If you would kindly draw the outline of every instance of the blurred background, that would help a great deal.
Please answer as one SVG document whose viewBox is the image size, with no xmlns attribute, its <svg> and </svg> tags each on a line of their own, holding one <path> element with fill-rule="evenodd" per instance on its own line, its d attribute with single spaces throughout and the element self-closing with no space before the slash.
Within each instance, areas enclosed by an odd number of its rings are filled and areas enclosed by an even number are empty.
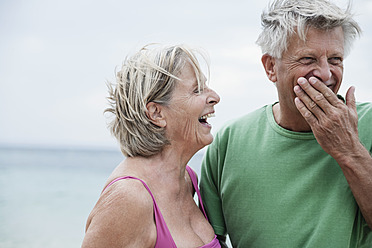
<svg viewBox="0 0 372 248">
<path fill-rule="evenodd" d="M 79 247 L 83 238 L 86 218 L 97 200 L 105 180 L 113 169 L 123 158 L 114 139 L 106 128 L 107 118 L 102 114 L 107 105 L 106 81 L 114 81 L 115 72 L 128 54 L 132 54 L 148 43 L 175 44 L 185 44 L 205 50 L 209 54 L 210 66 L 210 86 L 221 96 L 221 101 L 216 107 L 216 117 L 209 120 L 215 133 L 226 121 L 236 118 L 262 106 L 276 101 L 276 89 L 267 78 L 260 61 L 261 51 L 255 43 L 260 31 L 260 14 L 269 2 L 258 0 L 247 1 L 191 0 L 187 1 L 113 0 L 98 1 L 76 0 L 15 0 L 11 1 L 0 1 L 0 201 L 0 247 Z M 364 32 L 345 61 L 344 81 L 339 93 L 343 95 L 351 85 L 356 86 L 356 97 L 358 101 L 371 101 L 372 87 L 370 76 L 372 49 L 372 0 L 353 0 L 353 11 Z M 199 173 L 202 151 L 192 158 L 190 165 Z M 338 5 L 344 9 L 347 5 L 347 0 L 337 0 Z"/>
</svg>

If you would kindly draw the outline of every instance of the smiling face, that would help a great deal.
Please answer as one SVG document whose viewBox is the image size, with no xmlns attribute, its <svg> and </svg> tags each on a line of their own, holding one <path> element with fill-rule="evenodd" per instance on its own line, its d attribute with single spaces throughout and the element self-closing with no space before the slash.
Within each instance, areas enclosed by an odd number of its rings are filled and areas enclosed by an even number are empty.
<svg viewBox="0 0 372 248">
<path fill-rule="evenodd" d="M 166 121 L 166 134 L 172 145 L 173 144 L 183 144 L 196 151 L 209 144 L 213 141 L 213 137 L 211 133 L 211 126 L 208 122 L 208 117 L 212 117 L 214 114 L 214 105 L 218 103 L 220 99 L 216 93 L 205 85 L 205 77 L 202 78 L 203 87 L 199 90 L 198 83 L 193 69 L 190 63 L 188 61 L 178 77 L 181 79 L 176 85 L 171 98 L 170 103 L 164 110 Z"/>
<path fill-rule="evenodd" d="M 338 27 L 330 30 L 321 30 L 310 27 L 307 33 L 307 37 L 306 41 L 301 40 L 297 35 L 293 35 L 289 42 L 288 49 L 282 53 L 282 59 L 272 58 L 270 59 L 272 66 L 269 70 L 266 64 L 265 68 L 270 80 L 276 83 L 281 111 L 285 111 L 298 116 L 299 113 L 294 103 L 295 94 L 293 89 L 297 82 L 298 78 L 303 77 L 308 79 L 312 76 L 316 77 L 329 87 L 333 92 L 337 93 L 341 85 L 343 73 L 344 43 L 344 37 L 342 28 Z M 265 62 L 263 58 L 264 66 Z"/>
</svg>

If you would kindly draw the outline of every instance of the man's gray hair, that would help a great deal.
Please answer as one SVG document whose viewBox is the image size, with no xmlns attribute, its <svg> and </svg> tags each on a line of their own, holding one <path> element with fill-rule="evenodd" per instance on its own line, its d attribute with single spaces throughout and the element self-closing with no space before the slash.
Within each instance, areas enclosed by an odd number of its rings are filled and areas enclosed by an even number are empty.
<svg viewBox="0 0 372 248">
<path fill-rule="evenodd" d="M 181 80 L 178 77 L 186 63 L 190 63 L 194 70 L 199 89 L 204 86 L 202 79 L 203 75 L 200 66 L 196 57 L 196 53 L 206 59 L 205 55 L 196 49 L 191 49 L 183 45 L 171 46 L 161 46 L 147 45 L 138 52 L 125 60 L 120 71 L 117 73 L 116 84 L 108 84 L 109 90 L 109 98 L 110 107 L 104 111 L 113 114 L 113 118 L 109 124 L 109 129 L 119 142 L 122 153 L 128 157 L 141 156 L 148 157 L 156 154 L 162 151 L 165 146 L 170 144 L 166 136 L 165 128 L 153 124 L 147 115 L 147 103 L 152 102 L 167 106 L 170 102 L 175 85 Z"/>
<path fill-rule="evenodd" d="M 328 30 L 338 27 L 342 27 L 344 34 L 344 55 L 348 56 L 355 38 L 361 34 L 361 29 L 358 24 L 353 18 L 351 11 L 351 3 L 349 0 L 347 9 L 343 10 L 330 1 L 324 0 L 275 0 L 268 6 L 268 10 L 263 12 L 261 16 L 261 22 L 263 29 L 256 42 L 261 48 L 263 53 L 277 58 L 281 58 L 283 52 L 287 50 L 289 39 L 293 34 L 297 34 L 301 40 L 305 41 L 308 28 L 311 27 L 323 30 Z"/>
</svg>

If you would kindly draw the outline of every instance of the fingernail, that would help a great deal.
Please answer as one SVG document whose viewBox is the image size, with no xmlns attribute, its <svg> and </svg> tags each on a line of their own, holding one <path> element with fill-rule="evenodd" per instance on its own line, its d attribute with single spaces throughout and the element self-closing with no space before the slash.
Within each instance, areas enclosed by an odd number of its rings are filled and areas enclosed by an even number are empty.
<svg viewBox="0 0 372 248">
<path fill-rule="evenodd" d="M 294 91 L 298 93 L 302 91 L 301 90 L 300 86 L 297 85 L 294 87 Z"/>
<path fill-rule="evenodd" d="M 303 78 L 299 78 L 298 81 L 298 83 L 302 85 L 306 83 L 306 80 Z"/>
<path fill-rule="evenodd" d="M 309 79 L 309 81 L 311 84 L 315 84 L 317 80 L 315 80 L 317 79 L 313 77 Z"/>
</svg>

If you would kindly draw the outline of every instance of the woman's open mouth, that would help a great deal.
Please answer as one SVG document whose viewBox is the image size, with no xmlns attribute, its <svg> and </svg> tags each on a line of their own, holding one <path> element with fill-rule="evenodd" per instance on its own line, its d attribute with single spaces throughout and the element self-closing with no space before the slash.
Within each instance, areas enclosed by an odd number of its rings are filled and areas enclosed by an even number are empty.
<svg viewBox="0 0 372 248">
<path fill-rule="evenodd" d="M 201 124 L 206 125 L 210 127 L 211 125 L 207 122 L 207 118 L 213 117 L 216 115 L 213 113 L 209 113 L 211 114 L 207 114 L 200 117 L 199 118 L 198 120 Z"/>
</svg>

